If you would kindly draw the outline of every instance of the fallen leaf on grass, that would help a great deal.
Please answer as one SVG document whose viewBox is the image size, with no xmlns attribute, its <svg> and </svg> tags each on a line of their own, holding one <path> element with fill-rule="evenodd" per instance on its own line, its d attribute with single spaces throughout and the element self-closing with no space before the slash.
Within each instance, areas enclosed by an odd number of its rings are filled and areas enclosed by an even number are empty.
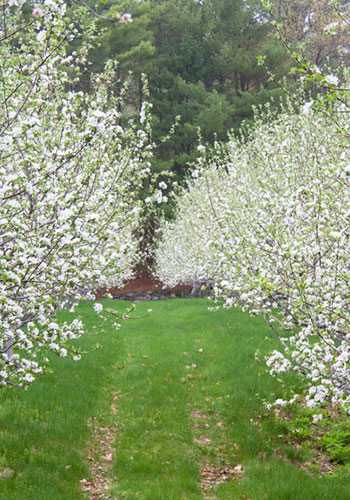
<svg viewBox="0 0 350 500">
<path fill-rule="evenodd" d="M 192 369 L 196 369 L 197 367 L 197 365 L 193 363 L 190 367 L 190 365 L 186 365 L 186 369 L 188 370 Z"/>
<path fill-rule="evenodd" d="M 194 442 L 198 444 L 205 445 L 209 444 L 211 443 L 211 439 L 203 437 L 199 437 L 201 438 L 194 438 Z"/>
<path fill-rule="evenodd" d="M 0 479 L 5 479 L 13 476 L 15 472 L 11 469 L 7 467 L 3 467 L 5 468 L 0 469 Z"/>
<path fill-rule="evenodd" d="M 202 478 L 201 485 L 202 490 L 206 492 L 210 490 L 215 486 L 232 480 L 235 478 L 232 476 L 238 477 L 242 477 L 244 470 L 242 465 L 237 465 L 235 468 L 231 469 L 227 463 L 226 466 L 220 466 L 217 464 L 206 464 L 206 467 L 202 470 L 200 474 Z"/>
<path fill-rule="evenodd" d="M 242 475 L 244 472 L 244 468 L 243 466 L 239 464 L 240 465 L 235 466 L 234 469 L 230 470 L 230 474 L 235 475 Z"/>
<path fill-rule="evenodd" d="M 125 369 L 125 366 L 123 366 L 113 365 L 112 367 L 117 370 L 120 370 Z"/>
<path fill-rule="evenodd" d="M 195 410 L 194 409 L 191 413 L 191 417 L 195 419 L 202 419 L 204 420 L 208 418 L 207 416 L 199 411 Z"/>
<path fill-rule="evenodd" d="M 100 459 L 106 462 L 110 462 L 113 460 L 113 456 L 112 453 L 106 453 L 106 454 L 100 457 Z"/>
<path fill-rule="evenodd" d="M 86 492 L 93 490 L 96 486 L 95 483 L 90 481 L 91 480 L 85 479 L 80 480 L 80 482 L 82 486 L 82 490 Z"/>
</svg>

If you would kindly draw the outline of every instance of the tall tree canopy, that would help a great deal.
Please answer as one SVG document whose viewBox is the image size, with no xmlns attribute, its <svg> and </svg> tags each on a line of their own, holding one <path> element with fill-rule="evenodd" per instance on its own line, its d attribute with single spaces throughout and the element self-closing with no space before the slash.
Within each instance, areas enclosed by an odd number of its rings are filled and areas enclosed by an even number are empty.
<svg viewBox="0 0 350 500">
<path fill-rule="evenodd" d="M 182 178 L 187 164 L 195 158 L 199 126 L 204 140 L 210 142 L 216 138 L 225 140 L 228 129 L 238 128 L 243 119 L 252 117 L 252 106 L 264 103 L 280 93 L 279 89 L 269 81 L 266 71 L 257 64 L 257 55 L 267 55 L 267 60 L 274 73 L 280 76 L 286 73 L 286 56 L 282 47 L 274 40 L 271 26 L 264 16 L 261 0 L 107 0 L 99 12 L 106 17 L 111 17 L 117 12 L 132 12 L 133 23 L 119 24 L 100 21 L 101 27 L 100 45 L 90 54 L 93 71 L 99 71 L 106 58 L 118 59 L 119 63 L 119 75 L 123 81 L 132 72 L 129 89 L 129 112 L 136 111 L 141 101 L 141 73 L 146 73 L 149 79 L 150 99 L 153 104 L 154 122 L 154 140 L 161 144 L 161 138 L 167 134 L 177 116 L 181 116 L 175 132 L 167 142 L 159 146 L 155 167 L 158 171 L 173 170 Z"/>
<path fill-rule="evenodd" d="M 277 20 L 280 24 L 279 28 L 280 34 L 283 39 L 292 49 L 298 45 L 303 44 L 302 52 L 309 60 L 313 64 L 320 66 L 327 64 L 339 65 L 341 60 L 348 64 L 350 62 L 349 53 L 350 48 L 349 39 L 349 28 L 348 21 L 350 10 L 350 4 L 346 1 L 341 1 L 336 9 L 328 2 L 324 0 L 275 0 L 275 12 Z M 336 16 L 336 12 L 341 15 Z"/>
</svg>

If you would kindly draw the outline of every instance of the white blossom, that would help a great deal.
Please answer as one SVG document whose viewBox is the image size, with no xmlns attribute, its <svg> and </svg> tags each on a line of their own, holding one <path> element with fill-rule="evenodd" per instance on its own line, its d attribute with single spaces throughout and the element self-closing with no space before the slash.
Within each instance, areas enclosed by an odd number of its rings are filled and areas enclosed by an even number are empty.
<svg viewBox="0 0 350 500">
<path fill-rule="evenodd" d="M 313 107 L 313 102 L 312 100 L 310 101 L 305 103 L 302 107 L 302 112 L 307 116 L 312 116 L 313 114 L 312 105 Z"/>
<path fill-rule="evenodd" d="M 33 17 L 38 18 L 43 17 L 45 12 L 44 11 L 42 8 L 38 7 L 34 7 L 32 11 L 32 13 Z"/>
<path fill-rule="evenodd" d="M 37 35 L 37 39 L 40 45 L 43 45 L 46 38 L 46 32 L 45 30 L 41 30 Z"/>
<path fill-rule="evenodd" d="M 103 305 L 99 303 L 95 303 L 97 304 L 94 304 L 94 309 L 96 313 L 101 313 L 103 309 Z"/>
<path fill-rule="evenodd" d="M 11 6 L 16 6 L 18 7 L 24 4 L 26 0 L 8 0 L 8 4 L 11 8 Z"/>
<path fill-rule="evenodd" d="M 330 74 L 329 74 L 324 77 L 326 83 L 330 85 L 337 85 L 339 84 L 339 80 L 337 76 Z"/>
<path fill-rule="evenodd" d="M 120 17 L 120 21 L 125 24 L 132 23 L 133 21 L 132 17 L 130 13 L 123 13 Z"/>
</svg>

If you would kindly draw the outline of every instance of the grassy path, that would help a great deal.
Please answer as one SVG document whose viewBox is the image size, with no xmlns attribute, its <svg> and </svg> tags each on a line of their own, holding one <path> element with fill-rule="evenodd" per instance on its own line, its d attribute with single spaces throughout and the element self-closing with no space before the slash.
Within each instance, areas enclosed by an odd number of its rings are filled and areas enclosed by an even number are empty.
<svg viewBox="0 0 350 500">
<path fill-rule="evenodd" d="M 137 312 L 145 312 L 150 306 L 154 309 L 151 316 L 140 321 L 128 320 L 120 332 L 107 331 L 98 339 L 104 347 L 75 364 L 59 359 L 54 361 L 54 373 L 36 382 L 27 392 L 3 391 L 0 395 L 0 500 L 67 500 L 88 499 L 199 500 L 203 499 L 288 500 L 350 500 L 350 486 L 348 477 L 310 477 L 293 463 L 310 460 L 282 439 L 287 430 L 266 413 L 259 397 L 269 399 L 281 397 L 279 385 L 266 372 L 264 366 L 254 361 L 254 351 L 272 347 L 275 341 L 262 321 L 237 311 L 208 312 L 206 300 L 176 300 L 139 304 Z M 80 306 L 80 312 L 89 321 L 90 304 Z M 87 346 L 97 340 L 86 338 L 81 342 Z M 111 307 L 125 307 L 124 303 L 110 302 Z"/>
</svg>

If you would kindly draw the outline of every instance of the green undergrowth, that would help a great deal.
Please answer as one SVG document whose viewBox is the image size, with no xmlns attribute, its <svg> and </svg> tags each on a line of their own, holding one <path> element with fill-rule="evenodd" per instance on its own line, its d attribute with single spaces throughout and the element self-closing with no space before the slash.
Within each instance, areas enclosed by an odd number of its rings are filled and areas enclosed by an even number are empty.
<svg viewBox="0 0 350 500">
<path fill-rule="evenodd" d="M 0 500 L 68 500 L 90 498 L 81 488 L 81 479 L 94 480 L 88 456 L 95 447 L 92 424 L 104 428 L 114 425 L 113 459 L 109 468 L 109 491 L 104 498 L 136 500 L 198 500 L 206 498 L 220 499 L 281 500 L 350 500 L 348 461 L 349 425 L 344 417 L 342 423 L 331 425 L 331 415 L 320 422 L 319 440 L 324 452 L 340 468 L 336 474 L 319 474 L 317 468 L 312 469 L 315 429 L 311 415 L 303 408 L 296 409 L 294 415 L 276 415 L 266 410 L 262 400 L 272 401 L 285 396 L 280 384 L 268 374 L 265 366 L 253 358 L 257 348 L 263 354 L 277 346 L 276 341 L 262 320 L 236 310 L 207 311 L 208 303 L 202 299 L 175 299 L 137 305 L 137 314 L 143 315 L 152 306 L 151 315 L 141 320 L 126 320 L 119 332 L 108 328 L 97 337 L 103 348 L 85 356 L 79 363 L 57 358 L 53 359 L 53 373 L 37 380 L 28 390 L 5 389 L 0 392 Z M 83 303 L 77 311 L 89 325 L 96 323 L 91 304 Z M 127 303 L 109 300 L 102 303 L 113 308 L 127 308 Z M 96 342 L 96 337 L 87 337 L 79 341 L 80 346 L 87 348 Z M 72 318 L 71 313 L 62 313 L 61 318 Z"/>
<path fill-rule="evenodd" d="M 339 476 L 347 475 L 350 469 L 350 422 L 348 416 L 343 412 L 335 408 L 328 404 L 324 404 L 317 412 L 322 419 L 316 423 L 313 418 L 315 412 L 307 408 L 303 405 L 299 407 L 295 406 L 286 411 L 278 412 L 280 421 L 282 420 L 286 427 L 286 434 L 285 438 L 294 443 L 298 448 L 302 448 L 304 456 L 309 456 L 310 460 L 316 456 L 318 458 L 312 463 L 306 462 L 310 472 L 315 474 L 326 472 Z"/>
</svg>

